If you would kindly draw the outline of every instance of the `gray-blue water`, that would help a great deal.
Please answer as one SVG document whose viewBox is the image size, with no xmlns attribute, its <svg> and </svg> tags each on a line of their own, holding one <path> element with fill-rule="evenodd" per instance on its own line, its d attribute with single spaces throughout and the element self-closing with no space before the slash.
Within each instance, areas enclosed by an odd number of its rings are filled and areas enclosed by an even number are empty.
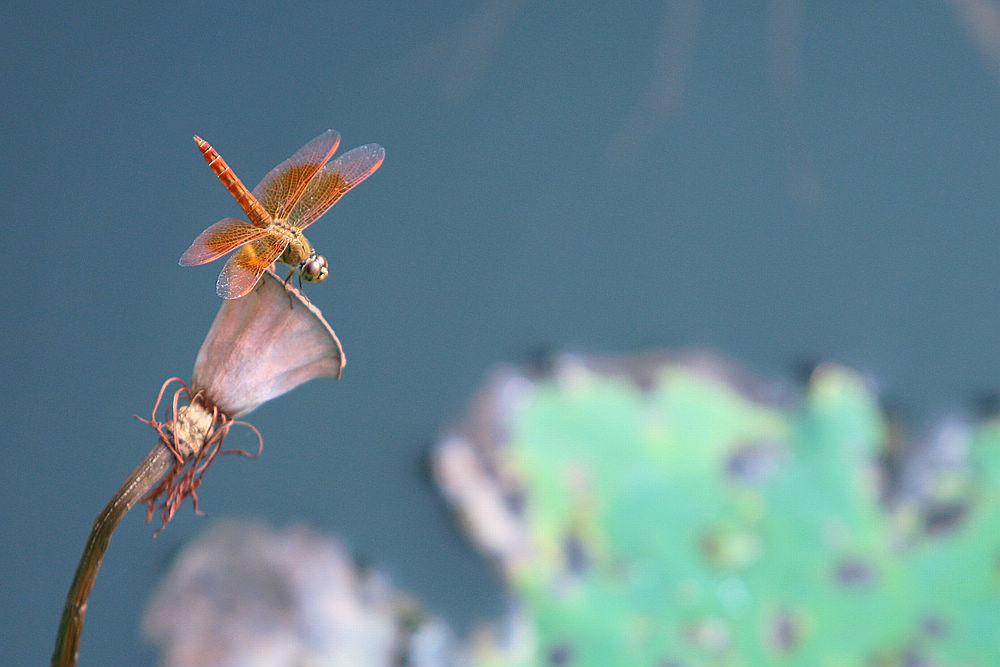
<svg viewBox="0 0 1000 667">
<path fill-rule="evenodd" d="M 480 3 L 250 3 L 208 9 L 8 2 L 0 12 L 0 169 L 6 261 L 3 267 L 0 514 L 0 664 L 40 664 L 50 655 L 62 602 L 93 517 L 154 442 L 150 431 L 130 416 L 147 413 L 164 378 L 189 375 L 195 354 L 220 302 L 213 291 L 220 264 L 181 269 L 176 261 L 198 231 L 239 209 L 203 162 L 190 136 L 197 133 L 212 143 L 249 185 L 328 126 L 341 131 L 344 149 L 376 141 L 388 151 L 385 165 L 310 229 L 310 240 L 331 260 L 333 277 L 307 290 L 341 337 L 349 361 L 342 380 L 312 382 L 250 415 L 266 440 L 260 460 L 226 459 L 214 465 L 198 495 L 210 517 L 258 516 L 280 526 L 301 520 L 344 541 L 460 628 L 501 609 L 500 590 L 488 567 L 465 546 L 424 474 L 424 453 L 436 434 L 457 418 L 488 367 L 548 347 L 620 352 L 678 346 L 710 347 L 769 377 L 788 375 L 804 360 L 838 360 L 871 374 L 914 431 L 1000 388 L 1000 58 L 996 0 L 722 3 L 682 0 L 649 6 L 495 1 Z M 207 523 L 186 508 L 155 541 L 140 512 L 128 516 L 113 540 L 89 606 L 80 664 L 149 664 L 155 656 L 138 635 L 138 615 L 172 554 Z"/>
</svg>

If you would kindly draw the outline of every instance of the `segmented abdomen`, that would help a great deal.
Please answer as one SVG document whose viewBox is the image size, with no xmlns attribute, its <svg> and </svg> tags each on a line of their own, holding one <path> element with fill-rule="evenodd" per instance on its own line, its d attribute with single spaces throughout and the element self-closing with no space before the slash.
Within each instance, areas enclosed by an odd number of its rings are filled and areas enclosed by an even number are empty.
<svg viewBox="0 0 1000 667">
<path fill-rule="evenodd" d="M 269 214 L 235 174 L 223 158 L 210 144 L 196 135 L 194 139 L 205 160 L 218 178 L 247 214 L 254 225 L 267 227 L 271 220 Z"/>
</svg>

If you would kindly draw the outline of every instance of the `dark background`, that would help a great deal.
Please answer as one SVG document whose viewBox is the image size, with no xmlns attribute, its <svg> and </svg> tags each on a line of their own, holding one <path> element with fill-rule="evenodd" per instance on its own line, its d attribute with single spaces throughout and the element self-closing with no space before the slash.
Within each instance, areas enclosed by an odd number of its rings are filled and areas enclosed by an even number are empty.
<svg viewBox="0 0 1000 667">
<path fill-rule="evenodd" d="M 307 291 L 340 335 L 349 361 L 342 380 L 312 382 L 250 415 L 266 440 L 260 460 L 225 459 L 213 467 L 198 495 L 210 518 L 254 515 L 280 526 L 297 521 L 334 534 L 460 629 L 501 611 L 501 591 L 488 566 L 464 544 L 424 472 L 426 451 L 437 435 L 461 416 L 469 396 L 493 363 L 521 361 L 540 348 L 625 352 L 694 346 L 717 350 L 767 377 L 790 376 L 802 360 L 838 360 L 871 375 L 914 432 L 1000 388 L 998 249 L 1000 245 L 1000 4 L 992 0 L 928 2 L 602 3 L 488 2 L 448 3 L 243 3 L 214 8 L 142 5 L 103 9 L 52 3 L 6 3 L 0 13 L 2 236 L 8 257 L 3 269 L 0 517 L 0 664 L 42 664 L 50 654 L 64 597 L 95 513 L 153 444 L 153 434 L 130 415 L 147 414 L 164 378 L 189 375 L 195 355 L 220 303 L 213 290 L 221 264 L 181 269 L 176 259 L 203 227 L 240 211 L 203 162 L 190 138 L 196 132 L 213 144 L 250 187 L 271 168 L 329 126 L 341 132 L 344 149 L 376 141 L 388 151 L 384 167 L 311 228 L 310 240 L 331 259 L 333 277 Z M 185 508 L 155 541 L 140 512 L 128 516 L 115 536 L 89 604 L 81 664 L 147 664 L 156 655 L 137 633 L 143 605 L 173 554 L 208 523 Z M 231 444 L 254 445 L 244 432 Z"/>
</svg>

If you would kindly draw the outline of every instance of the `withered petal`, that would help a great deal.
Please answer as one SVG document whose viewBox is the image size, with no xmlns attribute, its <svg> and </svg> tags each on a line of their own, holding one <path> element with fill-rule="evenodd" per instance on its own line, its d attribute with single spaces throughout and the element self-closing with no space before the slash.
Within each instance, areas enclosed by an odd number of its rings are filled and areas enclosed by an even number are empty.
<svg viewBox="0 0 1000 667">
<path fill-rule="evenodd" d="M 312 379 L 320 377 L 339 377 L 346 362 L 341 345 L 334 332 L 317 308 L 269 270 L 255 289 L 242 298 L 224 301 L 196 358 L 192 383 L 194 391 L 205 391 L 209 400 L 231 418 L 236 418 Z"/>
</svg>

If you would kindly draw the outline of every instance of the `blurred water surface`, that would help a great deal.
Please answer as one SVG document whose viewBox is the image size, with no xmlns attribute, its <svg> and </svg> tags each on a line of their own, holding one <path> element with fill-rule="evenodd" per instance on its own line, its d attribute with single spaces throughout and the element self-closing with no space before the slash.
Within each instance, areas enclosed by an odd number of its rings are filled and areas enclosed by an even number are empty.
<svg viewBox="0 0 1000 667">
<path fill-rule="evenodd" d="M 164 378 L 186 376 L 219 303 L 213 289 L 220 265 L 180 269 L 176 260 L 198 231 L 239 210 L 201 160 L 190 135 L 207 138 L 250 185 L 328 126 L 341 132 L 346 148 L 376 141 L 387 149 L 386 164 L 310 230 L 310 241 L 331 260 L 332 278 L 308 291 L 343 341 L 348 363 L 342 380 L 311 383 L 250 416 L 266 440 L 260 460 L 228 459 L 214 466 L 198 495 L 212 517 L 255 515 L 278 526 L 301 521 L 342 540 L 460 630 L 479 615 L 492 615 L 503 606 L 498 580 L 462 540 L 424 472 L 427 446 L 459 414 L 489 367 L 548 347 L 618 351 L 697 346 L 716 350 L 766 377 L 788 376 L 802 360 L 835 359 L 871 375 L 914 433 L 953 411 L 969 411 L 999 386 L 997 261 L 1000 169 L 1000 20 L 993 0 L 822 3 L 791 0 L 720 6 L 689 0 L 613 9 L 604 3 L 482 3 L 249 5 L 104 7 L 11 2 L 0 11 L 0 63 L 7 103 L 0 119 L 6 244 L 1 419 L 5 447 L 0 493 L 5 541 L 0 551 L 3 664 L 37 664 L 49 655 L 62 602 L 93 517 L 152 444 L 151 433 L 129 416 L 148 411 Z M 139 515 L 127 518 L 113 542 L 89 606 L 81 664 L 149 664 L 154 654 L 138 635 L 140 609 L 175 551 L 206 523 L 184 511 L 155 541 Z"/>
</svg>

